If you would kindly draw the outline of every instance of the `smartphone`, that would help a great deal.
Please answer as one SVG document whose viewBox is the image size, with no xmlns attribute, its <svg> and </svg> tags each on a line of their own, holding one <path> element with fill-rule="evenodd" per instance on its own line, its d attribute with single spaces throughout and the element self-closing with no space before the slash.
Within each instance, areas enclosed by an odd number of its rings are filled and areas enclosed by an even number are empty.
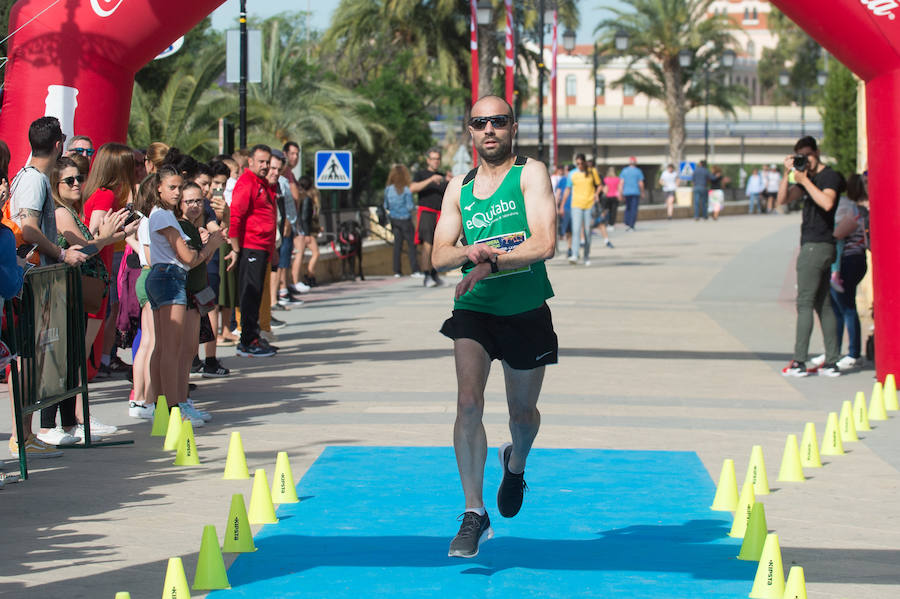
<svg viewBox="0 0 900 599">
<path fill-rule="evenodd" d="M 79 251 L 87 256 L 91 256 L 97 253 L 100 249 L 95 245 L 87 245 L 82 247 Z"/>
<path fill-rule="evenodd" d="M 216 188 L 212 189 L 212 197 L 218 197 L 223 198 L 224 196 L 224 189 L 220 188 Z"/>
<path fill-rule="evenodd" d="M 35 250 L 37 248 L 37 244 L 34 243 L 30 244 L 26 243 L 18 247 L 17 252 L 18 257 L 22 258 L 27 260 Z"/>
<path fill-rule="evenodd" d="M 126 219 L 123 223 L 123 228 L 134 222 L 138 220 L 142 217 L 142 214 L 138 212 L 132 212 Z"/>
</svg>

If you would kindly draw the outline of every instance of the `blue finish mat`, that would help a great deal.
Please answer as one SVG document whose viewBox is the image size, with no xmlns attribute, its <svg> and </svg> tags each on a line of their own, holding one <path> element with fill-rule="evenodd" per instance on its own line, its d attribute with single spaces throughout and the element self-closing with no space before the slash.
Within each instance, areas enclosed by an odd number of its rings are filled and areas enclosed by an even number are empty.
<svg viewBox="0 0 900 599">
<path fill-rule="evenodd" d="M 410 598 L 438 597 L 495 598 L 550 597 L 617 597 L 659 599 L 696 598 L 746 598 L 752 585 L 757 563 L 735 560 L 741 540 L 727 537 L 732 515 L 708 510 L 716 488 L 695 453 L 684 452 L 630 451 L 578 449 L 536 449 L 530 454 L 526 476 L 529 487 L 522 510 L 514 519 L 503 519 L 496 510 L 496 491 L 501 472 L 495 449 L 489 450 L 484 495 L 495 533 L 474 559 L 447 558 L 448 545 L 460 526 L 455 518 L 465 507 L 452 447 L 327 447 L 296 487 L 303 501 L 278 508 L 279 524 L 267 525 L 254 537 L 258 552 L 240 555 L 227 572 L 233 589 L 210 593 L 209 599 L 315 597 L 331 599 L 373 597 Z"/>
</svg>

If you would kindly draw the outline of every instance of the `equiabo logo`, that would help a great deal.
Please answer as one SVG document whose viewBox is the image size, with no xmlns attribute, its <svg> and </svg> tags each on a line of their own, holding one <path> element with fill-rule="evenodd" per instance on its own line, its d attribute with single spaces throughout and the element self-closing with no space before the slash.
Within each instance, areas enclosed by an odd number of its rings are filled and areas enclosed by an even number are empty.
<svg viewBox="0 0 900 599">
<path fill-rule="evenodd" d="M 897 9 L 900 5 L 896 0 L 860 0 L 860 3 L 865 6 L 876 16 L 887 16 L 890 21 L 895 19 L 894 9 Z"/>
<path fill-rule="evenodd" d="M 91 6 L 96 15 L 102 18 L 111 16 L 121 5 L 125 0 L 90 0 Z"/>
<path fill-rule="evenodd" d="M 494 219 L 512 211 L 516 210 L 516 202 L 512 200 L 508 202 L 502 199 L 498 204 L 493 204 L 488 212 L 480 212 L 473 214 L 471 218 L 466 221 L 466 229 L 486 228 L 492 223 Z"/>
</svg>

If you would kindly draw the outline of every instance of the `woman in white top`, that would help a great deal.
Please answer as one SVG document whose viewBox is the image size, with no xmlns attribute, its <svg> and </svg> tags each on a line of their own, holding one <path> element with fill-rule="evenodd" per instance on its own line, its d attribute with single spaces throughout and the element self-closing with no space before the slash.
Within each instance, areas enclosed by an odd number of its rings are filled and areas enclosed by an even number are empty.
<svg viewBox="0 0 900 599">
<path fill-rule="evenodd" d="M 136 293 L 141 309 L 141 336 L 139 346 L 134 356 L 133 371 L 133 394 L 129 404 L 129 415 L 136 418 L 153 419 L 155 407 L 154 401 L 156 396 L 150 371 L 150 360 L 155 344 L 155 336 L 153 312 L 146 291 L 146 280 L 150 272 L 150 242 L 149 217 L 156 198 L 158 185 L 155 177 L 152 173 L 144 179 L 139 186 L 135 202 L 135 211 L 143 214 L 136 234 L 126 239 L 140 260 L 142 271 L 136 282 Z"/>
<path fill-rule="evenodd" d="M 673 216 L 674 204 L 677 187 L 677 183 L 678 175 L 673 164 L 668 164 L 667 168 L 660 174 L 660 184 L 664 193 L 667 210 L 667 217 L 670 221 Z"/>
<path fill-rule="evenodd" d="M 180 345 L 183 340 L 187 303 L 186 281 L 187 271 L 195 265 L 209 259 L 224 239 L 221 230 L 211 233 L 205 246 L 199 251 L 189 248 L 186 242 L 188 238 L 179 225 L 173 210 L 181 198 L 183 180 L 180 174 L 171 165 L 164 165 L 156 172 L 157 193 L 154 206 L 149 219 L 151 269 L 146 281 L 146 290 L 154 315 L 156 342 L 150 363 L 152 384 L 157 391 L 165 395 L 169 407 L 180 406 L 186 418 L 190 410 L 186 402 L 188 386 L 187 370 L 180 365 Z M 202 426 L 202 419 L 189 417 L 194 426 Z"/>
</svg>

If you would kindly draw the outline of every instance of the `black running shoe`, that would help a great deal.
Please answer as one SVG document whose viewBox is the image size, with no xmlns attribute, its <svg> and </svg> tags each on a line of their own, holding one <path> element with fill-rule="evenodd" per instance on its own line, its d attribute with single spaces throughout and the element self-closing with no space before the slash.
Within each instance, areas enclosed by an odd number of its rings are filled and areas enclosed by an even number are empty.
<svg viewBox="0 0 900 599">
<path fill-rule="evenodd" d="M 524 472 L 519 474 L 511 473 L 508 469 L 508 464 L 512 449 L 512 443 L 505 443 L 499 449 L 499 457 L 503 471 L 503 477 L 500 485 L 498 489 L 497 498 L 498 510 L 503 517 L 510 518 L 515 516 L 519 511 L 523 503 L 524 493 L 527 488 L 524 478 Z"/>
<path fill-rule="evenodd" d="M 252 342 L 248 345 L 244 345 L 243 343 L 239 343 L 236 349 L 236 355 L 242 357 L 267 357 L 275 355 L 274 349 L 262 347 L 258 340 Z"/>
<path fill-rule="evenodd" d="M 194 356 L 192 364 L 190 371 L 191 374 L 198 374 L 202 373 L 204 367 L 204 363 L 200 360 L 198 356 Z"/>
<path fill-rule="evenodd" d="M 490 525 L 490 520 L 487 512 L 482 516 L 466 511 L 457 519 L 462 521 L 459 531 L 450 544 L 448 556 L 452 557 L 471 558 L 478 555 L 480 543 L 493 537 L 493 531 Z"/>
<path fill-rule="evenodd" d="M 278 319 L 274 317 L 270 317 L 270 326 L 272 330 L 283 328 L 287 323 Z"/>
<path fill-rule="evenodd" d="M 216 378 L 225 377 L 230 374 L 230 370 L 222 365 L 221 362 L 216 359 L 213 364 L 205 363 L 202 368 L 202 378 Z"/>
</svg>

